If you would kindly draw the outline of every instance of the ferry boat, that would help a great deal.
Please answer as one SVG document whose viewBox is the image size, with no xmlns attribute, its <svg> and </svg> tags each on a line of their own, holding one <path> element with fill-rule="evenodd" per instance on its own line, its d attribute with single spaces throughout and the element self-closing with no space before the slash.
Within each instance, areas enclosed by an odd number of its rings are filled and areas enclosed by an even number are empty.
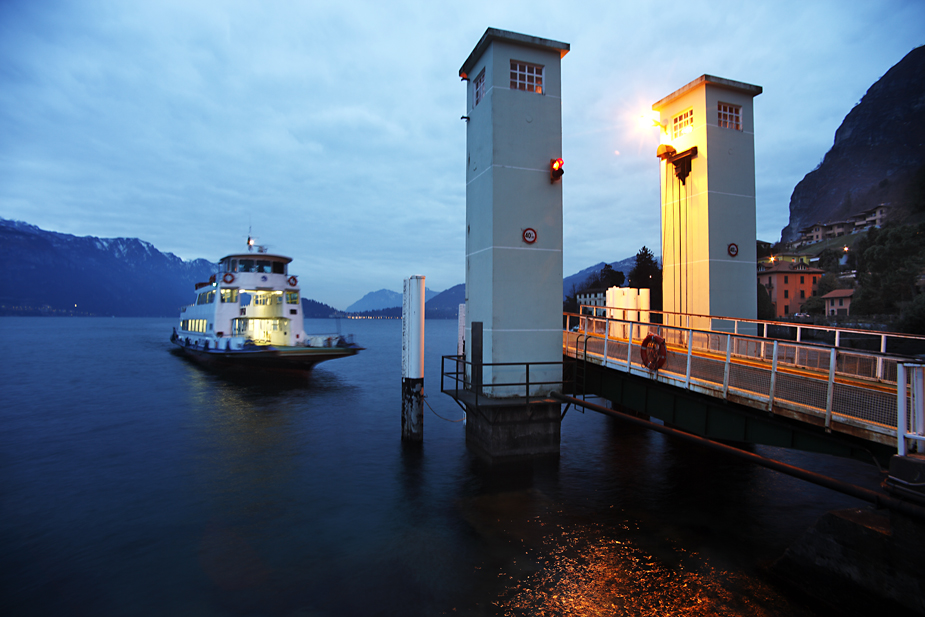
<svg viewBox="0 0 925 617">
<path fill-rule="evenodd" d="M 356 355 L 362 348 L 352 341 L 352 337 L 338 334 L 307 334 L 305 330 L 297 276 L 287 271 L 292 258 L 267 253 L 266 247 L 257 246 L 248 238 L 248 252 L 228 255 L 220 260 L 218 273 L 212 275 L 209 281 L 195 284 L 195 303 L 181 308 L 178 326 L 174 328 L 170 340 L 187 355 L 200 363 L 222 367 L 308 371 L 319 362 Z"/>
</svg>

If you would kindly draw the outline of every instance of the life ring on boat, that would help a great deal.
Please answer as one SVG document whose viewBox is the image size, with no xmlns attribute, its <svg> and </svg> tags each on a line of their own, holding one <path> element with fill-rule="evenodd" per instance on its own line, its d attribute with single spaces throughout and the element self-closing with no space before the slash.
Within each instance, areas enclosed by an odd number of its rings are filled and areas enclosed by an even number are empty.
<svg viewBox="0 0 925 617">
<path fill-rule="evenodd" d="M 297 286 L 298 282 L 298 280 L 296 276 L 290 276 L 288 280 L 288 284 L 292 287 L 293 287 Z"/>
<path fill-rule="evenodd" d="M 667 351 L 664 339 L 658 335 L 650 334 L 645 337 L 640 347 L 640 355 L 643 365 L 652 371 L 656 371 L 665 364 L 667 357 Z"/>
<path fill-rule="evenodd" d="M 230 273 L 225 273 L 223 277 L 223 282 L 226 284 L 230 284 L 234 282 L 235 278 L 234 274 Z"/>
</svg>

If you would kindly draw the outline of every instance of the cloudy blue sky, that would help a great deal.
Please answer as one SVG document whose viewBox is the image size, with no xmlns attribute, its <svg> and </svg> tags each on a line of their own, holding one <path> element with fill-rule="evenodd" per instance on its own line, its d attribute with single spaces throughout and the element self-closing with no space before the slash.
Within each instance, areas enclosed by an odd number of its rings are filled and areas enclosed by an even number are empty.
<svg viewBox="0 0 925 617">
<path fill-rule="evenodd" d="M 657 132 L 640 128 L 637 118 L 656 101 L 704 73 L 763 86 L 765 92 L 755 99 L 758 238 L 775 241 L 788 221 L 789 198 L 796 183 L 822 160 L 842 119 L 877 79 L 914 47 L 925 43 L 925 1 L 881 1 L 665 2 L 493 2 L 129 1 L 0 0 L 0 215 L 66 234 L 140 238 L 181 257 L 216 259 L 243 246 L 250 225 L 259 242 L 295 258 L 305 295 L 340 308 L 381 287 L 400 291 L 403 277 L 424 273 L 429 288 L 441 290 L 464 281 L 465 85 L 457 78 L 459 68 L 488 26 L 571 43 L 571 51 L 563 60 L 563 133 L 566 275 L 596 263 L 630 257 L 644 244 L 659 249 Z"/>
</svg>

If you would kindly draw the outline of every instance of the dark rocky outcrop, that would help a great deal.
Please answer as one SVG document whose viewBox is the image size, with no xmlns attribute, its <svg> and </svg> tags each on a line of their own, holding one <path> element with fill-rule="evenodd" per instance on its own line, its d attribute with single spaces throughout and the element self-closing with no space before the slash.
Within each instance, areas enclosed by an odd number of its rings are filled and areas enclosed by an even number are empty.
<svg viewBox="0 0 925 617">
<path fill-rule="evenodd" d="M 888 203 L 892 206 L 891 217 L 902 217 L 923 204 L 919 202 L 925 165 L 925 46 L 913 50 L 876 82 L 846 117 L 836 132 L 834 144 L 818 167 L 804 177 L 794 190 L 791 198 L 789 225 L 782 230 L 782 242 L 798 239 L 800 230 L 813 224 L 838 221 L 882 203 Z"/>
</svg>

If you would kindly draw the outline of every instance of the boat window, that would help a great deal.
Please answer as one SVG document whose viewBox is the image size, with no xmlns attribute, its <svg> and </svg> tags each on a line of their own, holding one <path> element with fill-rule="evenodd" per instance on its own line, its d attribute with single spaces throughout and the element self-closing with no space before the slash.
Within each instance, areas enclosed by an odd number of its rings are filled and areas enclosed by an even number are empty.
<svg viewBox="0 0 925 617">
<path fill-rule="evenodd" d="M 285 274 L 286 272 L 285 264 L 282 262 L 273 261 L 272 266 L 272 273 L 277 274 Z"/>
<path fill-rule="evenodd" d="M 228 266 L 225 271 L 232 272 L 237 272 L 237 260 L 235 259 L 231 259 L 229 263 L 230 264 L 225 264 Z"/>
<path fill-rule="evenodd" d="M 270 341 L 269 333 L 274 332 L 287 331 L 290 320 L 283 318 L 234 318 L 232 321 L 232 332 L 233 336 L 247 336 L 258 341 Z"/>
<path fill-rule="evenodd" d="M 244 307 L 249 306 L 251 302 L 252 294 L 244 292 L 241 292 L 239 296 L 240 306 Z"/>
<path fill-rule="evenodd" d="M 271 267 L 269 261 L 263 260 L 257 260 L 256 263 L 256 272 L 261 273 L 270 273 Z"/>
<path fill-rule="evenodd" d="M 254 296 L 254 305 L 261 305 L 265 306 L 281 304 L 282 302 L 282 297 L 280 293 L 268 292 L 257 292 Z"/>
<path fill-rule="evenodd" d="M 190 319 L 181 321 L 181 330 L 192 332 L 206 333 L 207 320 L 203 319 Z M 208 325 L 211 329 L 211 324 Z"/>
<path fill-rule="evenodd" d="M 214 302 L 215 293 L 214 289 L 206 292 L 200 293 L 197 298 L 197 305 L 209 304 Z"/>
<path fill-rule="evenodd" d="M 253 259 L 241 259 L 239 263 L 239 272 L 255 272 L 255 264 Z"/>
<path fill-rule="evenodd" d="M 221 303 L 234 303 L 238 301 L 238 289 L 227 289 L 223 288 L 221 291 Z"/>
<path fill-rule="evenodd" d="M 286 304 L 299 304 L 299 291 L 286 291 Z"/>
</svg>

